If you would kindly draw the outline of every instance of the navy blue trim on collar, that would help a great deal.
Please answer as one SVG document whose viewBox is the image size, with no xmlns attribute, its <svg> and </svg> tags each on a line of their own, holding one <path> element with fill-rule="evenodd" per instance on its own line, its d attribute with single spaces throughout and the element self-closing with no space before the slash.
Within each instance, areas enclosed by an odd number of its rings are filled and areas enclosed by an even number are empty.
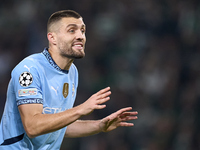
<svg viewBox="0 0 200 150">
<path fill-rule="evenodd" d="M 52 66 L 59 71 L 63 71 L 62 70 L 54 61 L 48 51 L 48 48 L 45 48 L 42 53 L 44 54 L 44 55 Z"/>
<path fill-rule="evenodd" d="M 55 62 L 48 51 L 48 48 L 45 48 L 42 53 L 43 53 L 46 58 L 51 65 L 57 70 L 67 74 L 69 71 L 70 70 L 64 70 L 59 67 Z"/>
<path fill-rule="evenodd" d="M 9 139 L 4 140 L 4 141 L 1 145 L 0 143 L 0 147 L 2 145 L 8 145 L 13 144 L 17 142 L 22 140 L 24 136 L 24 133 L 20 135 Z"/>
</svg>

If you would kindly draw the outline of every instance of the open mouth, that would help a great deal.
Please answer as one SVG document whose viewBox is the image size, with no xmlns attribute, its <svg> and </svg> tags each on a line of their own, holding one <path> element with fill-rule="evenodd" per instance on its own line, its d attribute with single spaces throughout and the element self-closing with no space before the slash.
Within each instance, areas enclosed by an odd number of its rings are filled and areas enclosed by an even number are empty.
<svg viewBox="0 0 200 150">
<path fill-rule="evenodd" d="M 79 42 L 77 42 L 72 45 L 72 46 L 77 49 L 83 49 L 83 43 Z"/>
</svg>

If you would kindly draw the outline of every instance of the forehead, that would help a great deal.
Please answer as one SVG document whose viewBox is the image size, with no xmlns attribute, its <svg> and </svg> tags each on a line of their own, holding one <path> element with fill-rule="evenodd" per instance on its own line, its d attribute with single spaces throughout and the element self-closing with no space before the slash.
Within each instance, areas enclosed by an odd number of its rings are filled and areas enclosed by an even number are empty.
<svg viewBox="0 0 200 150">
<path fill-rule="evenodd" d="M 67 27 L 71 25 L 72 25 L 75 26 L 73 25 L 80 27 L 85 26 L 85 25 L 82 18 L 78 18 L 78 19 L 71 17 L 67 17 L 69 18 L 62 18 L 61 21 L 61 25 L 65 27 Z"/>
</svg>

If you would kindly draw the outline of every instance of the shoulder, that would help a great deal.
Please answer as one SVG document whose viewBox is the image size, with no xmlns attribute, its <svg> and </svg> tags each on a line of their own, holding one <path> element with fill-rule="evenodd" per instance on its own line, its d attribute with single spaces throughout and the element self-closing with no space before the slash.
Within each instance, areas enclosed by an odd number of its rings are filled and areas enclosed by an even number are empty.
<svg viewBox="0 0 200 150">
<path fill-rule="evenodd" d="M 72 64 L 69 71 L 69 76 L 71 80 L 74 80 L 74 83 L 77 88 L 78 85 L 78 75 L 79 77 L 77 67 L 73 64 Z"/>
<path fill-rule="evenodd" d="M 69 70 L 69 73 L 78 74 L 78 70 L 74 63 L 73 62 Z"/>
<path fill-rule="evenodd" d="M 70 68 L 71 69 L 78 71 L 77 70 L 77 68 L 73 62 Z"/>
<path fill-rule="evenodd" d="M 25 58 L 19 63 L 18 63 L 12 71 L 12 74 L 21 74 L 23 72 L 32 72 L 34 70 L 38 70 L 39 65 L 40 67 L 39 63 L 42 61 L 44 61 L 43 55 L 40 53 L 36 53 L 38 54 L 34 54 L 29 56 Z"/>
</svg>

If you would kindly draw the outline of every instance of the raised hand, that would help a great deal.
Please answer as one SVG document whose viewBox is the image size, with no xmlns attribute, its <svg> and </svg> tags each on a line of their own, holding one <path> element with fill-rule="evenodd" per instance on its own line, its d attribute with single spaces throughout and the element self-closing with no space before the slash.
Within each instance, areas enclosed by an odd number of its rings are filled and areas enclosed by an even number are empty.
<svg viewBox="0 0 200 150">
<path fill-rule="evenodd" d="M 98 109 L 102 109 L 106 107 L 106 105 L 104 103 L 108 101 L 109 99 L 110 101 L 110 99 L 109 95 L 111 94 L 110 87 L 106 87 L 108 88 L 105 88 L 94 94 L 86 101 L 80 105 L 79 104 L 79 109 L 81 109 L 80 111 L 82 115 L 86 115 L 90 114 L 93 110 Z"/>
<path fill-rule="evenodd" d="M 128 123 L 127 121 L 133 120 L 137 119 L 137 116 L 135 116 L 139 113 L 137 111 L 129 112 L 128 111 L 132 110 L 132 107 L 126 107 L 128 108 L 123 108 L 102 119 L 100 122 L 99 126 L 101 131 L 106 132 L 116 129 L 117 127 L 124 126 L 128 127 L 133 126 L 135 125 L 132 123 Z"/>
</svg>

